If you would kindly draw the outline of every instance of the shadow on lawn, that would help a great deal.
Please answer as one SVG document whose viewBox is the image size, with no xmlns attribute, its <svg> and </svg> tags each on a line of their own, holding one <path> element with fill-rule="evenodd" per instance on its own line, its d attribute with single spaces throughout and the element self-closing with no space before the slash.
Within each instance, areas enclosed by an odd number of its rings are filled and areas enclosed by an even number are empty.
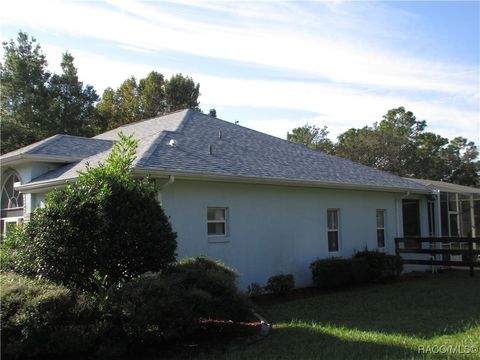
<svg viewBox="0 0 480 360">
<path fill-rule="evenodd" d="M 463 330 L 468 326 L 480 323 L 480 307 L 477 302 L 480 297 L 480 276 L 471 279 L 464 271 L 441 274 L 437 278 L 410 280 L 396 283 L 342 291 L 307 299 L 275 305 L 267 311 L 267 318 L 274 323 L 288 323 L 292 320 L 323 325 L 329 324 L 335 327 L 342 327 L 367 331 L 373 331 L 388 334 L 397 334 L 422 338 L 430 338 L 434 336 L 453 334 Z"/>
<path fill-rule="evenodd" d="M 224 353 L 217 352 L 205 354 L 196 359 L 227 359 L 231 360 L 240 359 L 314 359 L 340 359 L 344 360 L 371 359 L 387 359 L 392 360 L 415 359 L 422 359 L 426 357 L 415 349 L 400 346 L 362 341 L 347 340 L 315 330 L 295 327 L 296 328 L 285 328 L 275 329 L 271 335 L 262 341 L 252 346 L 245 347 Z M 445 359 L 445 354 L 430 354 L 428 359 Z"/>
</svg>

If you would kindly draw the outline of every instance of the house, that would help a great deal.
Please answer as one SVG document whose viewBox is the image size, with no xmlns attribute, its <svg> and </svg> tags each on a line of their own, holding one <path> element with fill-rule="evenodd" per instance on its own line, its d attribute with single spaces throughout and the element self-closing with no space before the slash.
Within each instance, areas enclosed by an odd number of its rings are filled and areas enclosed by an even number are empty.
<svg viewBox="0 0 480 360">
<path fill-rule="evenodd" d="M 282 273 L 293 273 L 298 287 L 311 284 L 309 265 L 314 259 L 335 256 L 349 256 L 364 247 L 394 253 L 394 237 L 414 233 L 424 236 L 432 234 L 429 221 L 430 205 L 438 193 L 427 184 L 403 178 L 324 153 L 190 110 L 185 110 L 123 126 L 91 138 L 57 135 L 0 157 L 2 180 L 1 217 L 3 234 L 8 232 L 11 225 L 29 218 L 33 210 L 41 206 L 48 191 L 75 179 L 79 170 L 84 169 L 87 163 L 93 166 L 106 159 L 119 131 L 136 136 L 140 141 L 133 172 L 139 176 L 148 175 L 160 184 L 158 198 L 178 235 L 178 257 L 204 254 L 222 260 L 239 272 L 240 286 L 244 288 L 251 282 L 265 283 L 270 276 Z"/>
</svg>

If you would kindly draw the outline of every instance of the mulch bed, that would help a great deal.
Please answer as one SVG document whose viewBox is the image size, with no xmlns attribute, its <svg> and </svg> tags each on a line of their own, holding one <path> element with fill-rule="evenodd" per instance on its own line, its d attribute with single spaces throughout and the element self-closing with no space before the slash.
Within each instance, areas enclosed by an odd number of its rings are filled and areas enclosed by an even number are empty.
<svg viewBox="0 0 480 360">
<path fill-rule="evenodd" d="M 353 289 L 357 289 L 375 287 L 382 284 L 382 282 L 377 283 L 362 283 L 349 286 L 342 288 L 327 290 L 314 287 L 296 288 L 284 296 L 280 296 L 273 294 L 265 294 L 258 296 L 252 298 L 253 302 L 260 308 L 269 308 L 270 306 L 286 302 L 304 299 L 324 295 L 335 293 L 340 293 L 344 291 L 349 291 Z M 394 282 L 401 282 L 434 277 L 437 275 L 427 271 L 415 271 L 413 272 L 409 272 L 402 275 L 396 280 Z M 385 284 L 389 284 L 393 282 L 387 281 Z M 441 270 L 440 273 L 449 270 Z"/>
<path fill-rule="evenodd" d="M 222 352 L 253 343 L 261 339 L 265 336 L 265 324 L 252 315 L 251 318 L 241 322 L 235 322 L 227 320 L 209 319 L 201 319 L 199 330 L 194 334 L 180 342 L 167 344 L 161 349 L 145 349 L 143 354 L 135 353 L 137 359 L 147 360 L 160 358 L 165 359 L 193 359 L 203 353 L 207 353 L 213 351 L 218 352 Z"/>
</svg>

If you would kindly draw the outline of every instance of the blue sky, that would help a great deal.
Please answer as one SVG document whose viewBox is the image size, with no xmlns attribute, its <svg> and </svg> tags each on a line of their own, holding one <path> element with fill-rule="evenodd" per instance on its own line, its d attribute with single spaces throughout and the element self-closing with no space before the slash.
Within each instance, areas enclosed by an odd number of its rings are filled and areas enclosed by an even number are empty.
<svg viewBox="0 0 480 360">
<path fill-rule="evenodd" d="M 140 79 L 153 69 L 168 75 L 179 72 L 192 76 L 201 86 L 201 107 L 205 110 L 215 107 L 220 118 L 284 138 L 288 130 L 306 123 L 328 127 L 332 138 L 351 127 L 361 127 L 379 120 L 390 108 L 404 106 L 429 125 L 428 129 L 448 137 L 464 136 L 480 145 L 480 2 L 435 2 L 431 1 L 397 2 L 335 1 L 331 2 L 227 1 L 173 1 L 139 2 L 114 0 L 105 2 L 81 1 L 11 1 L 2 3 L 1 26 L 1 41 L 10 40 L 21 29 L 36 37 L 46 54 L 52 71 L 58 71 L 62 52 L 67 50 L 74 55 L 81 79 L 95 87 L 100 94 L 108 86 L 116 87 L 125 79 L 133 75 Z"/>
</svg>

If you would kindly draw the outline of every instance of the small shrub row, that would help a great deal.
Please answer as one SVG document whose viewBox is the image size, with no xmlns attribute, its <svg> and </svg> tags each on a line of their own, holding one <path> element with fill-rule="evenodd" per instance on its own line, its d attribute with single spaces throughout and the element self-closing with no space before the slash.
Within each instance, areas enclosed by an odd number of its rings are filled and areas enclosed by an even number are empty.
<svg viewBox="0 0 480 360">
<path fill-rule="evenodd" d="M 325 289 L 341 288 L 349 285 L 367 282 L 377 282 L 393 280 L 397 278 L 401 274 L 403 267 L 400 256 L 394 255 L 388 255 L 380 252 L 364 250 L 355 254 L 351 259 L 338 258 L 320 259 L 313 262 L 310 266 L 312 274 L 312 280 L 317 287 Z"/>
<path fill-rule="evenodd" d="M 295 282 L 293 274 L 279 274 L 269 278 L 265 287 L 263 287 L 259 284 L 255 282 L 250 284 L 247 288 L 247 292 L 248 296 L 253 297 L 257 297 L 266 293 L 270 293 L 279 296 L 285 296 L 295 288 Z"/>
</svg>

